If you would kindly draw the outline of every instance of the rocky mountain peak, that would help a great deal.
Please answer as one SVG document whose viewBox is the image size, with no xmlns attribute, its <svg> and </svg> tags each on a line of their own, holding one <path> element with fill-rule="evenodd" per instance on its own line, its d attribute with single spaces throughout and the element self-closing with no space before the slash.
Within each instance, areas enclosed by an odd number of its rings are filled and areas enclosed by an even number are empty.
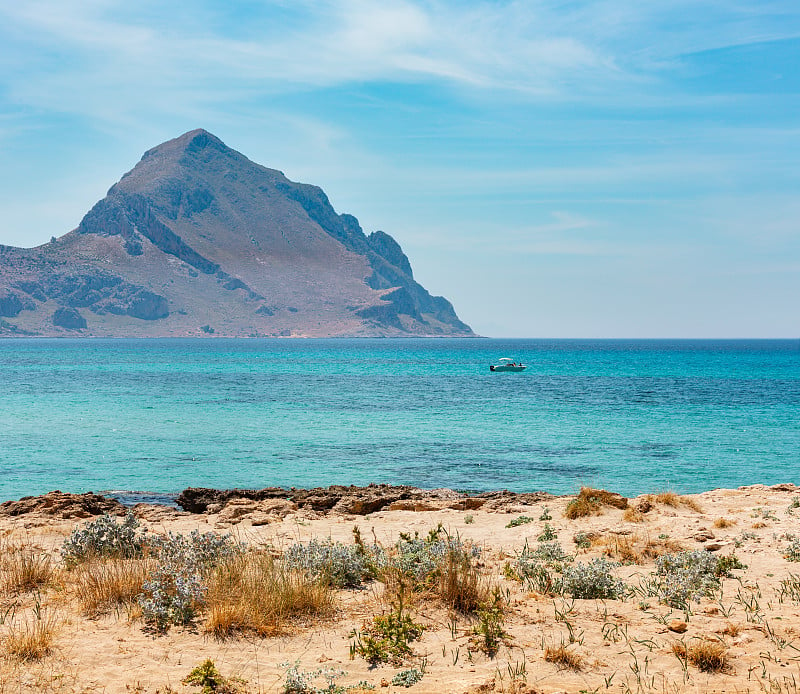
<svg viewBox="0 0 800 694">
<path fill-rule="evenodd" d="M 414 280 L 409 260 L 393 237 L 379 230 L 367 236 L 354 216 L 337 213 L 320 187 L 290 181 L 282 172 L 256 164 L 204 129 L 195 129 L 153 148 L 88 212 L 76 230 L 39 249 L 6 249 L 0 256 L 0 315 L 17 321 L 0 323 L 0 333 L 21 330 L 43 334 L 69 330 L 92 335 L 472 335 L 470 328 L 460 321 L 447 299 L 432 296 Z"/>
</svg>

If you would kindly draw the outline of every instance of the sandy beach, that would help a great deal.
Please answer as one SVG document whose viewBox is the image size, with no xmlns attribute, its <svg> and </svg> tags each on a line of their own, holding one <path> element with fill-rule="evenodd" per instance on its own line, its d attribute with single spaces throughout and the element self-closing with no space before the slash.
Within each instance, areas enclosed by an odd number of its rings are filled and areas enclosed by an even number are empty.
<svg viewBox="0 0 800 694">
<path fill-rule="evenodd" d="M 88 569 L 123 560 L 99 557 L 64 562 L 61 550 L 70 534 L 110 510 L 119 524 L 126 513 L 114 503 L 60 494 L 0 506 L 0 692 L 794 692 L 800 686 L 800 558 L 798 543 L 793 544 L 800 516 L 800 488 L 790 484 L 715 490 L 691 496 L 655 493 L 626 500 L 619 496 L 585 493 L 582 507 L 573 496 L 495 494 L 466 497 L 450 492 L 358 492 L 322 501 L 315 495 L 276 491 L 258 498 L 194 496 L 199 513 L 142 503 L 133 509 L 141 533 L 151 538 L 195 531 L 228 535 L 239 545 L 277 566 L 297 544 L 367 552 L 369 569 L 356 581 L 361 585 L 333 585 L 320 604 L 265 628 L 220 626 L 219 607 L 199 602 L 187 624 L 155 625 L 138 597 L 90 606 L 85 591 L 93 575 Z M 462 574 L 445 586 L 441 564 L 427 574 L 402 574 L 399 561 L 410 546 L 437 556 L 458 551 Z M 390 614 L 415 627 L 379 646 Z M 126 559 L 152 572 L 159 562 L 153 557 Z M 189 673 L 210 658 L 206 681 Z M 700 565 L 711 567 L 691 590 L 692 573 Z M 386 651 L 386 643 L 403 642 L 403 653 Z"/>
</svg>

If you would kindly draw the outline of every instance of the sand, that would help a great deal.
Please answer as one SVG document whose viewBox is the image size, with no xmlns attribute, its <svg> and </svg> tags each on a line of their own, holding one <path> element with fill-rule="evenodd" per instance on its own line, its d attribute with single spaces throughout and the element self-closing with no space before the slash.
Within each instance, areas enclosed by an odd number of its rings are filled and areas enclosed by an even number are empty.
<svg viewBox="0 0 800 694">
<path fill-rule="evenodd" d="M 420 596 L 405 608 L 425 629 L 405 663 L 371 666 L 358 655 L 351 659 L 352 633 L 388 609 L 380 580 L 367 583 L 363 589 L 336 590 L 334 612 L 326 618 L 292 622 L 282 634 L 264 637 L 245 635 L 220 640 L 205 632 L 203 614 L 192 627 L 174 627 L 162 634 L 147 631 L 136 608 L 122 608 L 100 617 L 84 616 L 75 596 L 75 573 L 59 568 L 52 583 L 38 591 L 0 593 L 0 694 L 16 692 L 200 692 L 201 688 L 182 682 L 193 668 L 210 658 L 223 676 L 237 680 L 239 692 L 285 692 L 287 662 L 306 672 L 326 667 L 341 672 L 334 681 L 343 688 L 365 680 L 381 692 L 406 691 L 390 681 L 403 670 L 424 668 L 424 676 L 409 692 L 448 692 L 795 692 L 800 686 L 800 605 L 781 586 L 800 566 L 783 557 L 793 534 L 798 531 L 800 489 L 791 485 L 753 486 L 669 499 L 675 506 L 639 496 L 628 504 L 645 512 L 604 507 L 598 515 L 569 520 L 563 515 L 572 496 L 494 510 L 382 511 L 362 516 L 326 514 L 302 510 L 271 518 L 245 512 L 235 519 L 222 513 L 200 514 L 141 507 L 142 524 L 153 532 L 226 531 L 250 545 L 269 546 L 275 554 L 297 542 L 327 538 L 352 545 L 354 525 L 366 540 L 390 546 L 404 533 L 426 533 L 438 525 L 481 548 L 480 572 L 501 590 L 505 612 L 502 642 L 493 657 L 481 650 L 481 638 L 474 633 L 479 617 L 454 613 L 430 595 Z M 504 572 L 526 543 L 534 548 L 547 523 L 564 549 L 582 563 L 603 556 L 622 562 L 613 573 L 631 587 L 653 575 L 656 552 L 700 549 L 714 556 L 734 555 L 747 567 L 722 580 L 722 592 L 692 604 L 690 613 L 661 604 L 657 597 L 632 594 L 622 600 L 591 600 L 541 594 Z M 51 553 L 55 563 L 63 539 L 86 520 L 63 520 L 32 513 L 0 519 L 3 551 L 21 543 Z M 29 661 L 9 652 L 12 637 L 39 614 L 53 629 L 50 652 Z M 701 643 L 722 645 L 725 663 L 720 671 L 706 673 L 674 652 Z M 545 655 L 562 645 L 581 662 L 577 668 L 545 660 Z M 579 532 L 594 538 L 590 548 L 577 548 L 572 538 Z M 508 524 L 522 515 L 532 520 L 508 528 Z"/>
</svg>

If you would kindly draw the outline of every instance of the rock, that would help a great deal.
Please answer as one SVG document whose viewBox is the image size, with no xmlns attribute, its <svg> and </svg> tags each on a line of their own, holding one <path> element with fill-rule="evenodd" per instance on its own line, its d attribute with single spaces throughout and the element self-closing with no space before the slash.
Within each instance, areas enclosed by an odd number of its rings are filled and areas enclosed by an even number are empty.
<svg viewBox="0 0 800 694">
<path fill-rule="evenodd" d="M 52 321 L 55 326 L 61 327 L 66 329 L 75 330 L 85 329 L 88 325 L 85 319 L 75 308 L 59 308 L 54 312 Z"/>
<path fill-rule="evenodd" d="M 688 627 L 687 623 L 683 621 L 679 620 L 673 620 L 669 623 L 668 628 L 669 630 L 676 633 L 684 633 L 687 631 Z"/>
<path fill-rule="evenodd" d="M 730 545 L 732 543 L 725 541 L 713 541 L 715 542 L 710 542 L 704 546 L 704 549 L 709 552 L 715 552 L 720 550 Z"/>
<path fill-rule="evenodd" d="M 7 291 L 5 292 L 0 292 L 0 316 L 9 317 L 16 317 L 22 310 L 35 310 L 36 304 L 26 297 L 22 296 L 15 292 Z"/>
<path fill-rule="evenodd" d="M 553 497 L 543 492 L 539 493 L 516 494 L 506 491 L 469 495 L 448 489 L 423 490 L 415 487 L 383 484 L 372 484 L 364 487 L 335 485 L 325 488 L 301 489 L 287 489 L 272 487 L 259 490 L 219 490 L 204 488 L 187 488 L 178 495 L 176 501 L 184 510 L 194 513 L 223 513 L 225 506 L 235 499 L 261 503 L 268 500 L 292 502 L 293 508 L 321 513 L 361 516 L 384 510 L 411 510 L 415 511 L 449 509 L 466 511 L 482 508 L 489 510 L 519 509 L 521 505 L 528 506 Z M 243 513 L 254 512 L 260 507 L 251 504 Z M 236 513 L 238 503 L 231 508 L 230 514 Z M 219 519 L 229 523 L 232 516 Z"/>
<path fill-rule="evenodd" d="M 649 499 L 645 497 L 639 500 L 635 506 L 635 509 L 639 512 L 644 514 L 649 512 L 652 510 L 653 506 Z"/>
<path fill-rule="evenodd" d="M 173 520 L 178 517 L 188 515 L 187 512 L 172 507 L 159 504 L 139 503 L 133 506 L 132 511 L 135 517 L 139 519 L 155 523 Z"/>
<path fill-rule="evenodd" d="M 297 505 L 290 501 L 283 499 L 270 499 L 263 501 L 254 501 L 247 499 L 236 498 L 230 500 L 219 513 L 218 521 L 224 523 L 237 524 L 246 518 L 250 520 L 252 525 L 264 525 L 282 518 L 297 509 Z"/>
<path fill-rule="evenodd" d="M 709 530 L 703 528 L 693 535 L 693 539 L 698 542 L 705 542 L 709 540 L 715 539 L 714 534 Z"/>
<path fill-rule="evenodd" d="M 11 516 L 18 516 L 34 513 L 65 519 L 84 518 L 106 514 L 123 515 L 128 511 L 121 503 L 114 499 L 89 492 L 82 494 L 75 494 L 63 493 L 57 490 L 40 496 L 23 497 L 17 501 L 6 501 L 0 505 L 0 515 Z"/>
<path fill-rule="evenodd" d="M 795 484 L 791 483 L 780 483 L 780 484 L 771 485 L 770 489 L 774 491 L 797 492 L 799 488 Z"/>
</svg>

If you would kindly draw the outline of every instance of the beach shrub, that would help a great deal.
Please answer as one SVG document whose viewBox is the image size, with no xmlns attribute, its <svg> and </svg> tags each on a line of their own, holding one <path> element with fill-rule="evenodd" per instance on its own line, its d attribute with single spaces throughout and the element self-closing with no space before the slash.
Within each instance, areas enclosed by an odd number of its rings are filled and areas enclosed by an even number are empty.
<svg viewBox="0 0 800 694">
<path fill-rule="evenodd" d="M 308 544 L 294 544 L 283 554 L 283 561 L 288 569 L 301 571 L 312 577 L 323 577 L 332 585 L 338 587 L 359 587 L 365 579 L 372 577 L 374 570 L 371 561 L 361 548 L 327 540 L 321 541 L 312 539 Z"/>
<path fill-rule="evenodd" d="M 509 522 L 505 527 L 508 528 L 512 528 L 516 527 L 533 522 L 534 522 L 534 518 L 524 515 L 520 515 Z"/>
<path fill-rule="evenodd" d="M 217 669 L 213 661 L 207 658 L 205 661 L 196 667 L 184 679 L 182 683 L 193 686 L 202 687 L 201 694 L 237 694 L 242 691 L 238 685 L 244 683 L 237 679 L 224 677 Z"/>
<path fill-rule="evenodd" d="M 543 594 L 552 595 L 560 594 L 562 590 L 562 580 L 558 574 L 562 571 L 565 564 L 572 561 L 573 557 L 565 553 L 558 541 L 549 543 L 540 543 L 534 550 L 527 544 L 518 552 L 513 563 L 509 565 L 506 573 L 512 577 L 525 582 L 530 589 Z"/>
<path fill-rule="evenodd" d="M 409 668 L 411 669 L 404 670 L 394 675 L 391 681 L 392 686 L 400 686 L 408 688 L 419 682 L 423 679 L 424 674 L 422 670 L 415 668 Z"/>
<path fill-rule="evenodd" d="M 794 538 L 791 542 L 785 549 L 783 554 L 784 558 L 789 561 L 796 562 L 800 561 L 800 538 Z"/>
<path fill-rule="evenodd" d="M 671 607 L 678 609 L 688 609 L 690 602 L 699 602 L 702 597 L 711 595 L 719 589 L 719 578 L 726 567 L 721 567 L 718 559 L 703 549 L 664 555 L 656 559 L 657 580 L 655 586 L 660 600 Z"/>
<path fill-rule="evenodd" d="M 212 569 L 240 549 L 228 535 L 221 536 L 211 532 L 202 534 L 195 529 L 188 535 L 169 533 L 165 536 L 150 539 L 149 548 L 157 563 L 142 586 L 143 591 L 138 600 L 145 623 L 159 631 L 163 631 L 173 624 L 184 625 L 192 622 L 205 602 L 206 586 L 204 580 Z"/>
<path fill-rule="evenodd" d="M 354 685 L 346 686 L 336 685 L 336 679 L 346 673 L 342 670 L 328 667 L 304 671 L 299 669 L 299 661 L 293 664 L 283 663 L 282 667 L 286 668 L 285 677 L 281 694 L 363 694 L 363 692 L 375 690 L 375 686 L 365 681 L 361 681 Z M 321 679 L 325 681 L 325 686 L 316 686 L 315 682 Z"/>
<path fill-rule="evenodd" d="M 574 535 L 573 540 L 575 544 L 577 549 L 589 549 L 592 544 L 592 539 L 587 533 L 583 532 L 579 532 Z"/>
<path fill-rule="evenodd" d="M 557 538 L 557 533 L 552 526 L 547 523 L 546 522 L 543 531 L 536 539 L 540 542 L 546 542 L 558 539 Z"/>
<path fill-rule="evenodd" d="M 146 540 L 146 534 L 140 530 L 140 522 L 129 512 L 121 523 L 114 517 L 108 514 L 103 515 L 79 528 L 74 529 L 70 536 L 64 540 L 61 549 L 61 557 L 68 568 L 93 558 L 108 557 L 129 559 L 142 556 Z"/>
<path fill-rule="evenodd" d="M 429 588 L 435 585 L 444 565 L 451 563 L 454 557 L 469 557 L 471 560 L 480 556 L 480 547 L 462 542 L 458 536 L 450 536 L 440 525 L 430 531 L 426 537 L 422 539 L 416 532 L 413 537 L 406 533 L 402 533 L 398 542 L 387 550 L 381 547 L 371 547 L 372 558 L 377 572 L 383 580 L 387 573 L 395 574 L 399 572 L 411 579 L 415 588 Z"/>
<path fill-rule="evenodd" d="M 619 599 L 625 596 L 626 588 L 624 582 L 614 577 L 611 570 L 619 565 L 604 558 L 596 558 L 587 564 L 579 563 L 565 566 L 563 570 L 563 592 L 570 594 L 575 599 Z"/>
<path fill-rule="evenodd" d="M 166 631 L 170 625 L 185 625 L 191 623 L 204 603 L 206 588 L 198 574 L 188 566 L 172 564 L 162 564 L 157 567 L 143 584 L 143 594 L 139 596 L 138 601 L 142 611 L 142 617 L 146 624 L 158 631 Z"/>
</svg>

